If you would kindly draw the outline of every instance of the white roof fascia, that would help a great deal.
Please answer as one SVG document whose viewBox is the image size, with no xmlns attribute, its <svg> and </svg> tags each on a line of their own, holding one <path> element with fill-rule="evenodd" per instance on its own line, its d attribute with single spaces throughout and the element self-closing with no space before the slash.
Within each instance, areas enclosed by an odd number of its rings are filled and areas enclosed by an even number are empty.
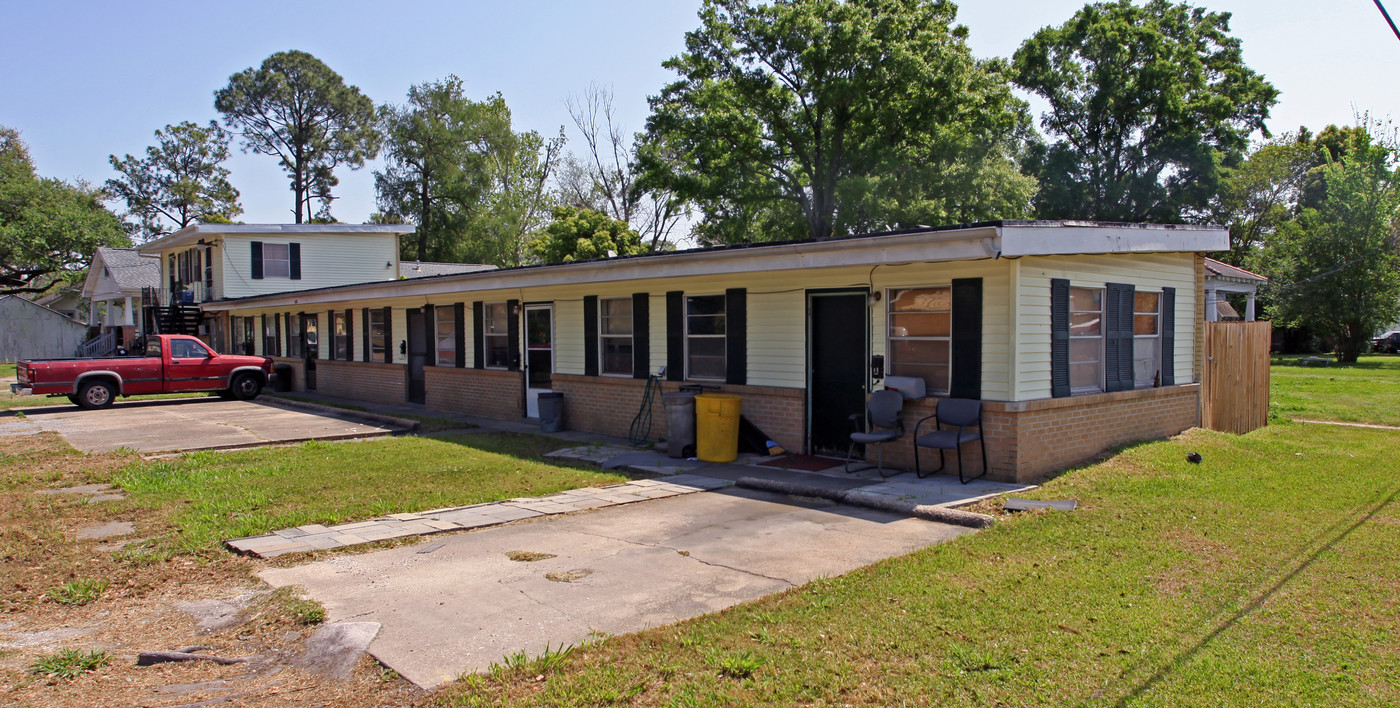
<svg viewBox="0 0 1400 708">
<path fill-rule="evenodd" d="M 1229 249 L 1229 234 L 1226 228 L 1218 226 L 1154 226 L 1147 228 L 1135 225 L 1094 225 L 1052 224 L 1048 225 L 1009 225 L 1000 227 L 1001 237 L 1001 254 L 1008 257 L 1153 252 L 1187 252 L 1220 251 Z"/>
<path fill-rule="evenodd" d="M 387 234 L 400 235 L 412 233 L 417 229 L 411 225 L 352 224 L 195 224 L 150 242 L 138 246 L 138 252 L 144 255 L 158 254 L 162 251 L 196 242 L 203 237 L 219 235 L 236 235 L 301 236 L 323 234 Z"/>
</svg>

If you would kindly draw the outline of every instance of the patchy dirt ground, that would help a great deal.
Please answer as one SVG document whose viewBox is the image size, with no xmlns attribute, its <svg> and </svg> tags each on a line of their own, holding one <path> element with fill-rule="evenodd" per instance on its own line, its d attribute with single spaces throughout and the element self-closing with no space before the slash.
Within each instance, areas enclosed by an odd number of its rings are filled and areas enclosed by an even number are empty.
<svg viewBox="0 0 1400 708">
<path fill-rule="evenodd" d="M 301 666 L 307 638 L 315 629 L 318 608 L 286 592 L 273 593 L 253 576 L 263 563 L 216 549 L 196 555 L 169 555 L 151 540 L 176 532 L 161 510 L 144 510 L 102 494 L 38 494 L 39 490 L 105 483 L 113 472 L 137 459 L 121 452 L 90 456 L 75 452 L 52 434 L 0 437 L 0 705 L 47 706 L 189 706 L 193 705 L 400 706 L 423 698 L 422 692 L 363 655 L 346 681 L 325 677 Z M 62 649 L 107 651 L 111 662 L 94 672 L 67 679 L 48 679 L 30 671 L 37 659 Z M 200 653 L 249 659 L 244 663 L 221 665 L 206 660 L 137 667 L 136 656 L 141 651 L 170 651 L 194 646 L 207 647 Z M 80 580 L 105 581 L 106 586 L 87 604 L 66 604 L 53 597 L 67 583 Z M 134 522 L 136 533 L 106 538 L 79 539 L 79 530 L 118 521 Z"/>
</svg>

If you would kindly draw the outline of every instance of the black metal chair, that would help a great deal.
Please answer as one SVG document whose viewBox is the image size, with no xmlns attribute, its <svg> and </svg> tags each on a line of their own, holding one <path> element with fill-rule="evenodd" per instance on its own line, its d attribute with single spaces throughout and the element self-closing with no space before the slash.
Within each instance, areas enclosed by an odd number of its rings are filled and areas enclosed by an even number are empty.
<svg viewBox="0 0 1400 708">
<path fill-rule="evenodd" d="M 844 469 L 849 474 L 858 471 L 850 468 L 856 444 L 877 446 L 877 469 L 882 477 L 893 476 L 886 474 L 883 468 L 883 444 L 903 438 L 905 431 L 901 411 L 905 399 L 899 392 L 891 390 L 881 390 L 873 393 L 867 403 L 866 412 L 854 414 L 849 417 L 856 427 L 856 431 L 850 434 L 850 443 Z M 871 428 L 866 429 L 863 423 L 868 414 Z"/>
<path fill-rule="evenodd" d="M 938 401 L 936 414 L 921 419 L 916 425 L 914 436 L 915 442 L 916 474 L 921 478 L 926 476 L 920 465 L 919 450 L 924 447 L 939 449 L 940 467 L 927 474 L 936 474 L 944 469 L 946 462 L 944 454 L 946 450 L 957 450 L 959 479 L 962 485 L 986 475 L 987 467 L 985 444 L 980 425 L 981 400 L 948 398 Z M 961 451 L 963 444 L 978 441 L 981 447 L 983 466 L 982 472 L 975 477 L 966 477 Z M 920 436 L 920 427 L 930 419 L 935 421 L 936 430 Z M 968 427 L 977 427 L 977 432 L 967 431 Z"/>
</svg>

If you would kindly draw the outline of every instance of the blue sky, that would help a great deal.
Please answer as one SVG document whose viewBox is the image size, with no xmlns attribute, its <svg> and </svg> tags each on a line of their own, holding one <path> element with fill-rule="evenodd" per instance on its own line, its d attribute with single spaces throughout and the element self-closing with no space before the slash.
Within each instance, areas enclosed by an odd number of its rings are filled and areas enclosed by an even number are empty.
<svg viewBox="0 0 1400 708">
<path fill-rule="evenodd" d="M 158 127 L 184 120 L 205 121 L 216 117 L 211 96 L 234 73 L 257 64 L 276 50 L 299 49 L 312 53 L 377 102 L 402 102 L 408 86 L 454 73 L 463 78 L 470 95 L 479 98 L 500 90 L 513 110 L 517 127 L 552 135 L 569 122 L 563 101 L 595 82 L 613 88 L 624 125 L 640 131 L 648 113 L 646 100 L 672 77 L 660 64 L 683 49 L 684 33 L 697 25 L 698 0 L 559 2 L 303 2 L 294 0 L 218 3 L 137 1 L 133 3 L 0 0 L 6 30 L 0 53 L 0 123 L 21 130 L 42 175 L 100 182 L 112 176 L 108 154 L 142 153 Z M 1400 118 L 1400 96 L 1392 79 L 1400 65 L 1400 45 L 1369 0 L 1219 0 L 1193 3 L 1233 14 L 1232 33 L 1243 40 L 1245 61 L 1283 91 L 1269 124 L 1274 132 L 1352 122 L 1353 109 Z M 964 0 L 958 20 L 969 27 L 971 47 L 978 56 L 1009 56 L 1035 29 L 1067 20 L 1084 3 L 1064 0 Z M 238 152 L 229 164 L 249 222 L 291 221 L 288 181 L 272 158 Z M 372 165 L 358 171 L 341 170 L 334 215 L 346 222 L 362 222 L 374 208 Z"/>
</svg>

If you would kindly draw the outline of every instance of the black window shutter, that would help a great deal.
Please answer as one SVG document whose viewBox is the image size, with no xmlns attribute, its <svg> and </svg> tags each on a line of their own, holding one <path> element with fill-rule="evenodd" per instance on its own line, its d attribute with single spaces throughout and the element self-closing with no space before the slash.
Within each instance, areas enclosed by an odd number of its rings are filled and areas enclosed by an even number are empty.
<svg viewBox="0 0 1400 708">
<path fill-rule="evenodd" d="M 308 355 L 307 338 L 307 322 L 306 313 L 300 312 L 298 315 L 299 330 L 298 334 L 299 338 L 302 357 L 304 358 Z"/>
<path fill-rule="evenodd" d="M 685 377 L 685 336 L 684 297 L 682 291 L 668 291 L 666 295 L 667 310 L 666 314 L 667 368 L 667 380 L 674 381 L 683 381 Z"/>
<path fill-rule="evenodd" d="M 318 343 L 320 358 L 331 360 L 335 359 L 335 315 L 334 311 L 327 311 L 323 326 L 318 327 Z"/>
<path fill-rule="evenodd" d="M 263 279 L 263 243 L 259 241 L 253 241 L 251 244 L 251 279 Z"/>
<path fill-rule="evenodd" d="M 1164 287 L 1161 298 L 1161 358 L 1160 385 L 1165 386 L 1175 385 L 1174 376 L 1175 296 L 1175 289 L 1170 287 Z"/>
<path fill-rule="evenodd" d="M 633 301 L 633 378 L 644 379 L 648 377 L 650 365 L 649 358 L 649 293 L 636 293 L 632 295 Z"/>
<path fill-rule="evenodd" d="M 584 296 L 583 304 L 584 308 L 584 330 L 585 364 L 584 375 L 589 376 L 597 376 L 599 372 L 599 345 L 598 296 Z"/>
<path fill-rule="evenodd" d="M 299 243 L 294 242 L 289 244 L 289 261 L 290 279 L 295 280 L 301 279 L 301 256 Z"/>
<path fill-rule="evenodd" d="M 1067 397 L 1071 395 L 1069 364 L 1070 302 L 1070 281 L 1066 279 L 1052 279 L 1050 292 L 1051 356 L 1051 392 L 1053 397 Z"/>
<path fill-rule="evenodd" d="M 746 341 L 747 325 L 746 288 L 726 289 L 726 384 L 741 385 L 746 384 L 747 365 L 747 348 Z"/>
<path fill-rule="evenodd" d="M 261 330 L 258 338 L 262 345 L 262 356 L 269 357 L 273 356 L 272 352 L 268 351 L 266 334 L 267 328 L 267 316 L 263 313 L 260 317 Z"/>
<path fill-rule="evenodd" d="M 384 363 L 393 363 L 394 340 L 392 330 L 391 311 L 390 307 L 382 307 L 383 315 L 384 349 Z"/>
<path fill-rule="evenodd" d="M 283 349 L 283 343 L 282 330 L 283 326 L 281 313 L 274 313 L 274 320 L 275 342 L 274 356 L 281 357 Z"/>
<path fill-rule="evenodd" d="M 367 362 L 371 361 L 370 321 L 369 308 L 365 308 L 361 310 L 362 318 L 362 361 Z"/>
<path fill-rule="evenodd" d="M 465 368 L 465 345 L 466 341 L 465 322 L 465 310 L 464 303 L 454 303 L 455 337 L 455 367 L 460 368 Z"/>
<path fill-rule="evenodd" d="M 425 360 L 425 366 L 437 366 L 437 335 L 436 331 L 437 323 L 436 319 L 435 306 L 428 304 L 423 307 L 424 326 L 423 333 L 426 347 Z"/>
<path fill-rule="evenodd" d="M 519 300 L 507 300 L 508 329 L 508 369 L 512 371 L 520 371 L 521 364 L 520 333 Z"/>
<path fill-rule="evenodd" d="M 952 280 L 950 397 L 956 398 L 981 399 L 983 282 L 981 278 L 965 278 Z"/>
<path fill-rule="evenodd" d="M 204 273 L 205 279 L 206 299 L 213 299 L 213 262 L 212 247 L 206 247 L 205 252 L 205 269 Z"/>
<path fill-rule="evenodd" d="M 1133 310 L 1134 288 L 1131 284 L 1107 283 L 1105 295 L 1105 352 L 1104 363 L 1106 392 L 1129 390 L 1133 388 Z"/>
<path fill-rule="evenodd" d="M 344 313 L 345 320 L 346 340 L 347 348 L 345 354 L 345 361 L 354 361 L 354 336 L 353 309 L 347 309 Z"/>
<path fill-rule="evenodd" d="M 478 369 L 484 369 L 484 306 L 482 301 L 474 301 L 473 306 L 473 340 L 474 345 L 473 368 Z"/>
</svg>

